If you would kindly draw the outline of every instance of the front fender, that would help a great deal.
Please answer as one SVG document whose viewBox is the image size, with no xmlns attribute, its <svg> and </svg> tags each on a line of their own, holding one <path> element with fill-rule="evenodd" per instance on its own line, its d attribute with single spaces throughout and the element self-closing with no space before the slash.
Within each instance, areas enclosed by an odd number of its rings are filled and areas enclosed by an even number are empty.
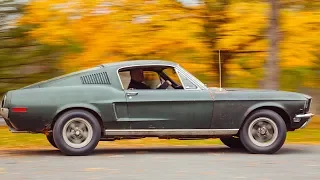
<svg viewBox="0 0 320 180">
<path fill-rule="evenodd" d="M 257 103 L 249 107 L 245 113 L 244 112 L 244 117 L 242 118 L 245 118 L 253 111 L 259 108 L 266 107 L 276 107 L 281 109 L 288 113 L 286 109 L 282 104 L 274 102 L 260 102 L 262 103 Z"/>
<path fill-rule="evenodd" d="M 262 103 L 257 103 L 249 107 L 246 111 L 241 119 L 241 124 L 243 124 L 243 123 L 248 116 L 249 114 L 258 109 L 261 109 L 266 108 L 266 109 L 270 108 L 274 108 L 281 109 L 283 111 L 289 116 L 288 110 L 287 110 L 285 106 L 279 103 L 275 102 L 260 102 Z"/>
</svg>

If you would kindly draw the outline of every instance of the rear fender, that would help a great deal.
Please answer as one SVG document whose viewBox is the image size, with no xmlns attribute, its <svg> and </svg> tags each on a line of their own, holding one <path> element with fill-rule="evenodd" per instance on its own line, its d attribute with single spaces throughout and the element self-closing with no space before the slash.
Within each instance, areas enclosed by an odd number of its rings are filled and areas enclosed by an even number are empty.
<svg viewBox="0 0 320 180">
<path fill-rule="evenodd" d="M 99 117 L 101 120 L 101 113 L 98 108 L 91 104 L 83 103 L 77 103 L 73 104 L 69 104 L 62 106 L 59 108 L 57 110 L 54 114 L 50 119 L 52 119 L 50 123 L 50 124 L 54 124 L 55 121 L 57 117 L 67 110 L 72 109 L 76 109 L 78 108 L 83 109 L 87 109 L 96 113 L 95 115 L 97 114 Z"/>
</svg>

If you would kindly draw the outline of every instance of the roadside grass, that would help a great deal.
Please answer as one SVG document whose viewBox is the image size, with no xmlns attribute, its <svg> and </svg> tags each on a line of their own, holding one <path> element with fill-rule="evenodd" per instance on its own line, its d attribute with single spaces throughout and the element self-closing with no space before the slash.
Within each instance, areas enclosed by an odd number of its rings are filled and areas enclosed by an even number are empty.
<svg viewBox="0 0 320 180">
<path fill-rule="evenodd" d="M 109 147 L 137 147 L 170 146 L 200 146 L 219 145 L 223 145 L 219 139 L 193 140 L 169 140 L 154 138 L 146 138 L 142 139 L 125 140 L 111 141 L 103 141 L 99 143 L 98 148 L 100 147 L 104 148 Z M 48 148 L 52 148 L 43 134 L 15 134 L 10 132 L 6 126 L 2 126 L 0 129 L 0 149 L 31 149 Z M 287 144 L 320 144 L 320 116 L 315 116 L 312 120 L 310 124 L 304 129 L 294 131 L 287 134 Z"/>
</svg>

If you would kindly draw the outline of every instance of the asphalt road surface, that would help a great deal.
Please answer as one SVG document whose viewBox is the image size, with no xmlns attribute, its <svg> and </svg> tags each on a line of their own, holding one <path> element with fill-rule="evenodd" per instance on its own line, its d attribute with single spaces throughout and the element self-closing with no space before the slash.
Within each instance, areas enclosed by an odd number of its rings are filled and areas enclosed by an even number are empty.
<svg viewBox="0 0 320 180">
<path fill-rule="evenodd" d="M 92 155 L 83 157 L 62 156 L 58 150 L 18 150 L 0 151 L 0 180 L 25 179 L 54 180 L 61 179 L 70 179 L 74 180 L 85 179 L 138 180 L 174 180 L 178 179 L 189 180 L 207 180 L 243 179 L 268 180 L 266 179 L 295 180 L 299 179 L 314 180 L 320 180 L 320 146 L 294 145 L 285 145 L 277 154 L 269 155 L 260 155 L 248 154 L 244 151 L 232 150 L 223 146 L 215 146 L 207 148 L 184 148 L 186 147 L 148 149 L 144 148 L 134 149 L 110 149 L 106 148 L 102 149 L 98 148 Z"/>
</svg>

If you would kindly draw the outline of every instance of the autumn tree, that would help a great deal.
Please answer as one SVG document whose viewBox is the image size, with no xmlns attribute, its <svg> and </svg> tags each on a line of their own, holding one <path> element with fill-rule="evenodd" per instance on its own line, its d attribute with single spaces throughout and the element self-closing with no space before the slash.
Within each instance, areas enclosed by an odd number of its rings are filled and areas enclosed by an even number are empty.
<svg viewBox="0 0 320 180">
<path fill-rule="evenodd" d="M 278 56 L 279 52 L 279 16 L 280 12 L 279 1 L 277 0 L 269 0 L 270 5 L 269 7 L 270 11 L 269 20 L 269 28 L 268 37 L 269 41 L 268 56 L 266 60 L 265 77 L 263 82 L 264 88 L 276 89 L 277 91 L 279 88 L 279 60 Z"/>
<path fill-rule="evenodd" d="M 19 24 L 26 24 L 38 27 L 29 32 L 30 36 L 44 44 L 59 45 L 67 45 L 79 51 L 65 54 L 60 65 L 67 72 L 109 62 L 134 59 L 161 59 L 172 60 L 180 63 L 189 70 L 200 75 L 212 76 L 210 69 L 210 50 L 201 34 L 204 30 L 202 17 L 200 19 L 203 10 L 203 6 L 187 7 L 179 2 L 170 0 L 147 1 L 143 0 L 103 1 L 96 0 L 90 1 L 42 0 L 44 1 L 33 1 L 27 6 L 25 14 Z"/>
<path fill-rule="evenodd" d="M 212 52 L 215 53 L 220 49 L 225 74 L 223 75 L 224 81 L 227 86 L 245 87 L 265 87 L 271 83 L 265 83 L 264 78 L 269 78 L 273 75 L 267 70 L 264 67 L 267 62 L 269 50 L 269 37 L 270 29 L 268 25 L 270 10 L 270 4 L 266 1 L 252 1 L 230 0 L 219 2 L 216 0 L 206 0 L 214 6 L 210 10 L 210 18 L 215 20 L 210 20 L 206 26 L 207 37 L 210 41 Z M 296 91 L 303 87 L 314 87 L 319 80 L 317 73 L 319 72 L 319 32 L 319 15 L 317 12 L 320 8 L 318 1 L 295 1 L 295 3 L 289 3 L 289 1 L 284 0 L 280 2 L 279 27 L 277 31 L 278 39 L 277 48 L 279 49 L 277 55 L 278 62 L 274 63 L 278 68 L 278 77 L 271 81 L 279 84 L 279 88 L 283 89 Z M 214 61 L 217 61 L 217 57 L 213 57 Z"/>
<path fill-rule="evenodd" d="M 320 25 L 320 14 L 318 13 L 320 8 L 320 2 L 313 0 L 306 1 L 304 0 L 300 0 L 295 3 L 282 3 L 280 24 L 281 30 L 281 37 L 279 46 L 280 48 L 280 66 L 282 74 L 280 79 L 281 87 L 290 90 L 297 90 L 302 91 L 302 88 L 316 88 L 320 82 L 319 74 L 320 66 Z"/>
<path fill-rule="evenodd" d="M 223 75 L 225 80 L 226 85 L 241 87 L 256 87 L 259 81 L 263 76 L 263 66 L 267 44 L 265 36 L 267 19 L 265 15 L 267 4 L 263 2 L 256 1 L 252 2 L 240 1 L 230 1 L 225 3 L 218 17 L 219 20 L 215 26 L 216 39 L 212 43 L 217 55 L 217 50 L 221 50 L 221 58 L 223 63 L 225 74 Z M 212 16 L 216 17 L 216 12 L 212 12 Z"/>
<path fill-rule="evenodd" d="M 230 2 L 229 0 L 205 0 L 203 1 L 204 5 L 205 9 L 204 9 L 202 17 L 204 22 L 204 31 L 203 35 L 205 38 L 206 42 L 210 48 L 212 67 L 213 71 L 218 72 L 220 71 L 219 61 L 219 56 L 223 56 L 220 59 L 222 60 L 221 63 L 221 80 L 222 80 L 221 84 L 224 88 L 227 84 L 225 78 L 227 74 L 227 69 L 225 68 L 225 64 L 228 63 L 229 57 L 230 54 L 227 52 L 222 50 L 222 53 L 218 53 L 222 49 L 217 49 L 216 47 L 217 41 L 221 38 L 218 31 L 219 27 L 223 24 L 226 23 L 226 18 L 225 11 Z M 210 85 L 217 86 L 218 84 L 218 78 L 214 78 L 210 81 L 216 80 L 216 83 L 212 83 L 212 81 Z"/>
<path fill-rule="evenodd" d="M 25 26 L 15 26 L 14 20 L 16 19 L 8 17 L 15 17 L 21 14 L 23 5 L 10 0 L 0 2 L 0 15 L 1 13 L 0 32 L 0 95 L 12 89 L 16 89 L 41 80 L 49 78 L 59 74 L 55 65 L 55 60 L 58 55 L 59 57 L 59 49 L 51 47 L 47 45 L 43 45 L 36 43 L 25 34 L 25 33 L 29 31 L 31 27 Z"/>
<path fill-rule="evenodd" d="M 58 67 L 68 72 L 103 63 L 123 60 L 138 59 L 166 59 L 176 61 L 180 63 L 193 73 L 206 82 L 214 81 L 218 71 L 218 50 L 221 50 L 224 86 L 251 87 L 264 87 L 273 85 L 262 80 L 269 77 L 271 82 L 280 82 L 271 88 L 277 89 L 296 90 L 302 86 L 313 87 L 318 81 L 316 73 L 319 72 L 319 19 L 319 2 L 300 0 L 295 1 L 285 0 L 279 1 L 279 28 L 275 32 L 279 32 L 276 61 L 269 68 L 278 72 L 268 75 L 269 71 L 265 69 L 265 65 L 268 61 L 270 47 L 269 39 L 270 29 L 268 23 L 271 10 L 269 1 L 255 0 L 251 1 L 239 0 L 202 0 L 199 6 L 187 7 L 176 1 L 168 0 L 150 1 L 137 0 L 109 1 L 97 0 L 89 1 L 43 0 L 30 2 L 20 23 L 32 28 L 28 33 L 29 37 L 38 40 L 35 42 L 53 47 L 63 47 L 59 53 L 60 63 Z M 275 78 L 270 78 L 273 74 L 280 74 Z M 270 68 L 274 65 L 279 69 Z M 218 85 L 216 82 L 208 85 Z"/>
</svg>

